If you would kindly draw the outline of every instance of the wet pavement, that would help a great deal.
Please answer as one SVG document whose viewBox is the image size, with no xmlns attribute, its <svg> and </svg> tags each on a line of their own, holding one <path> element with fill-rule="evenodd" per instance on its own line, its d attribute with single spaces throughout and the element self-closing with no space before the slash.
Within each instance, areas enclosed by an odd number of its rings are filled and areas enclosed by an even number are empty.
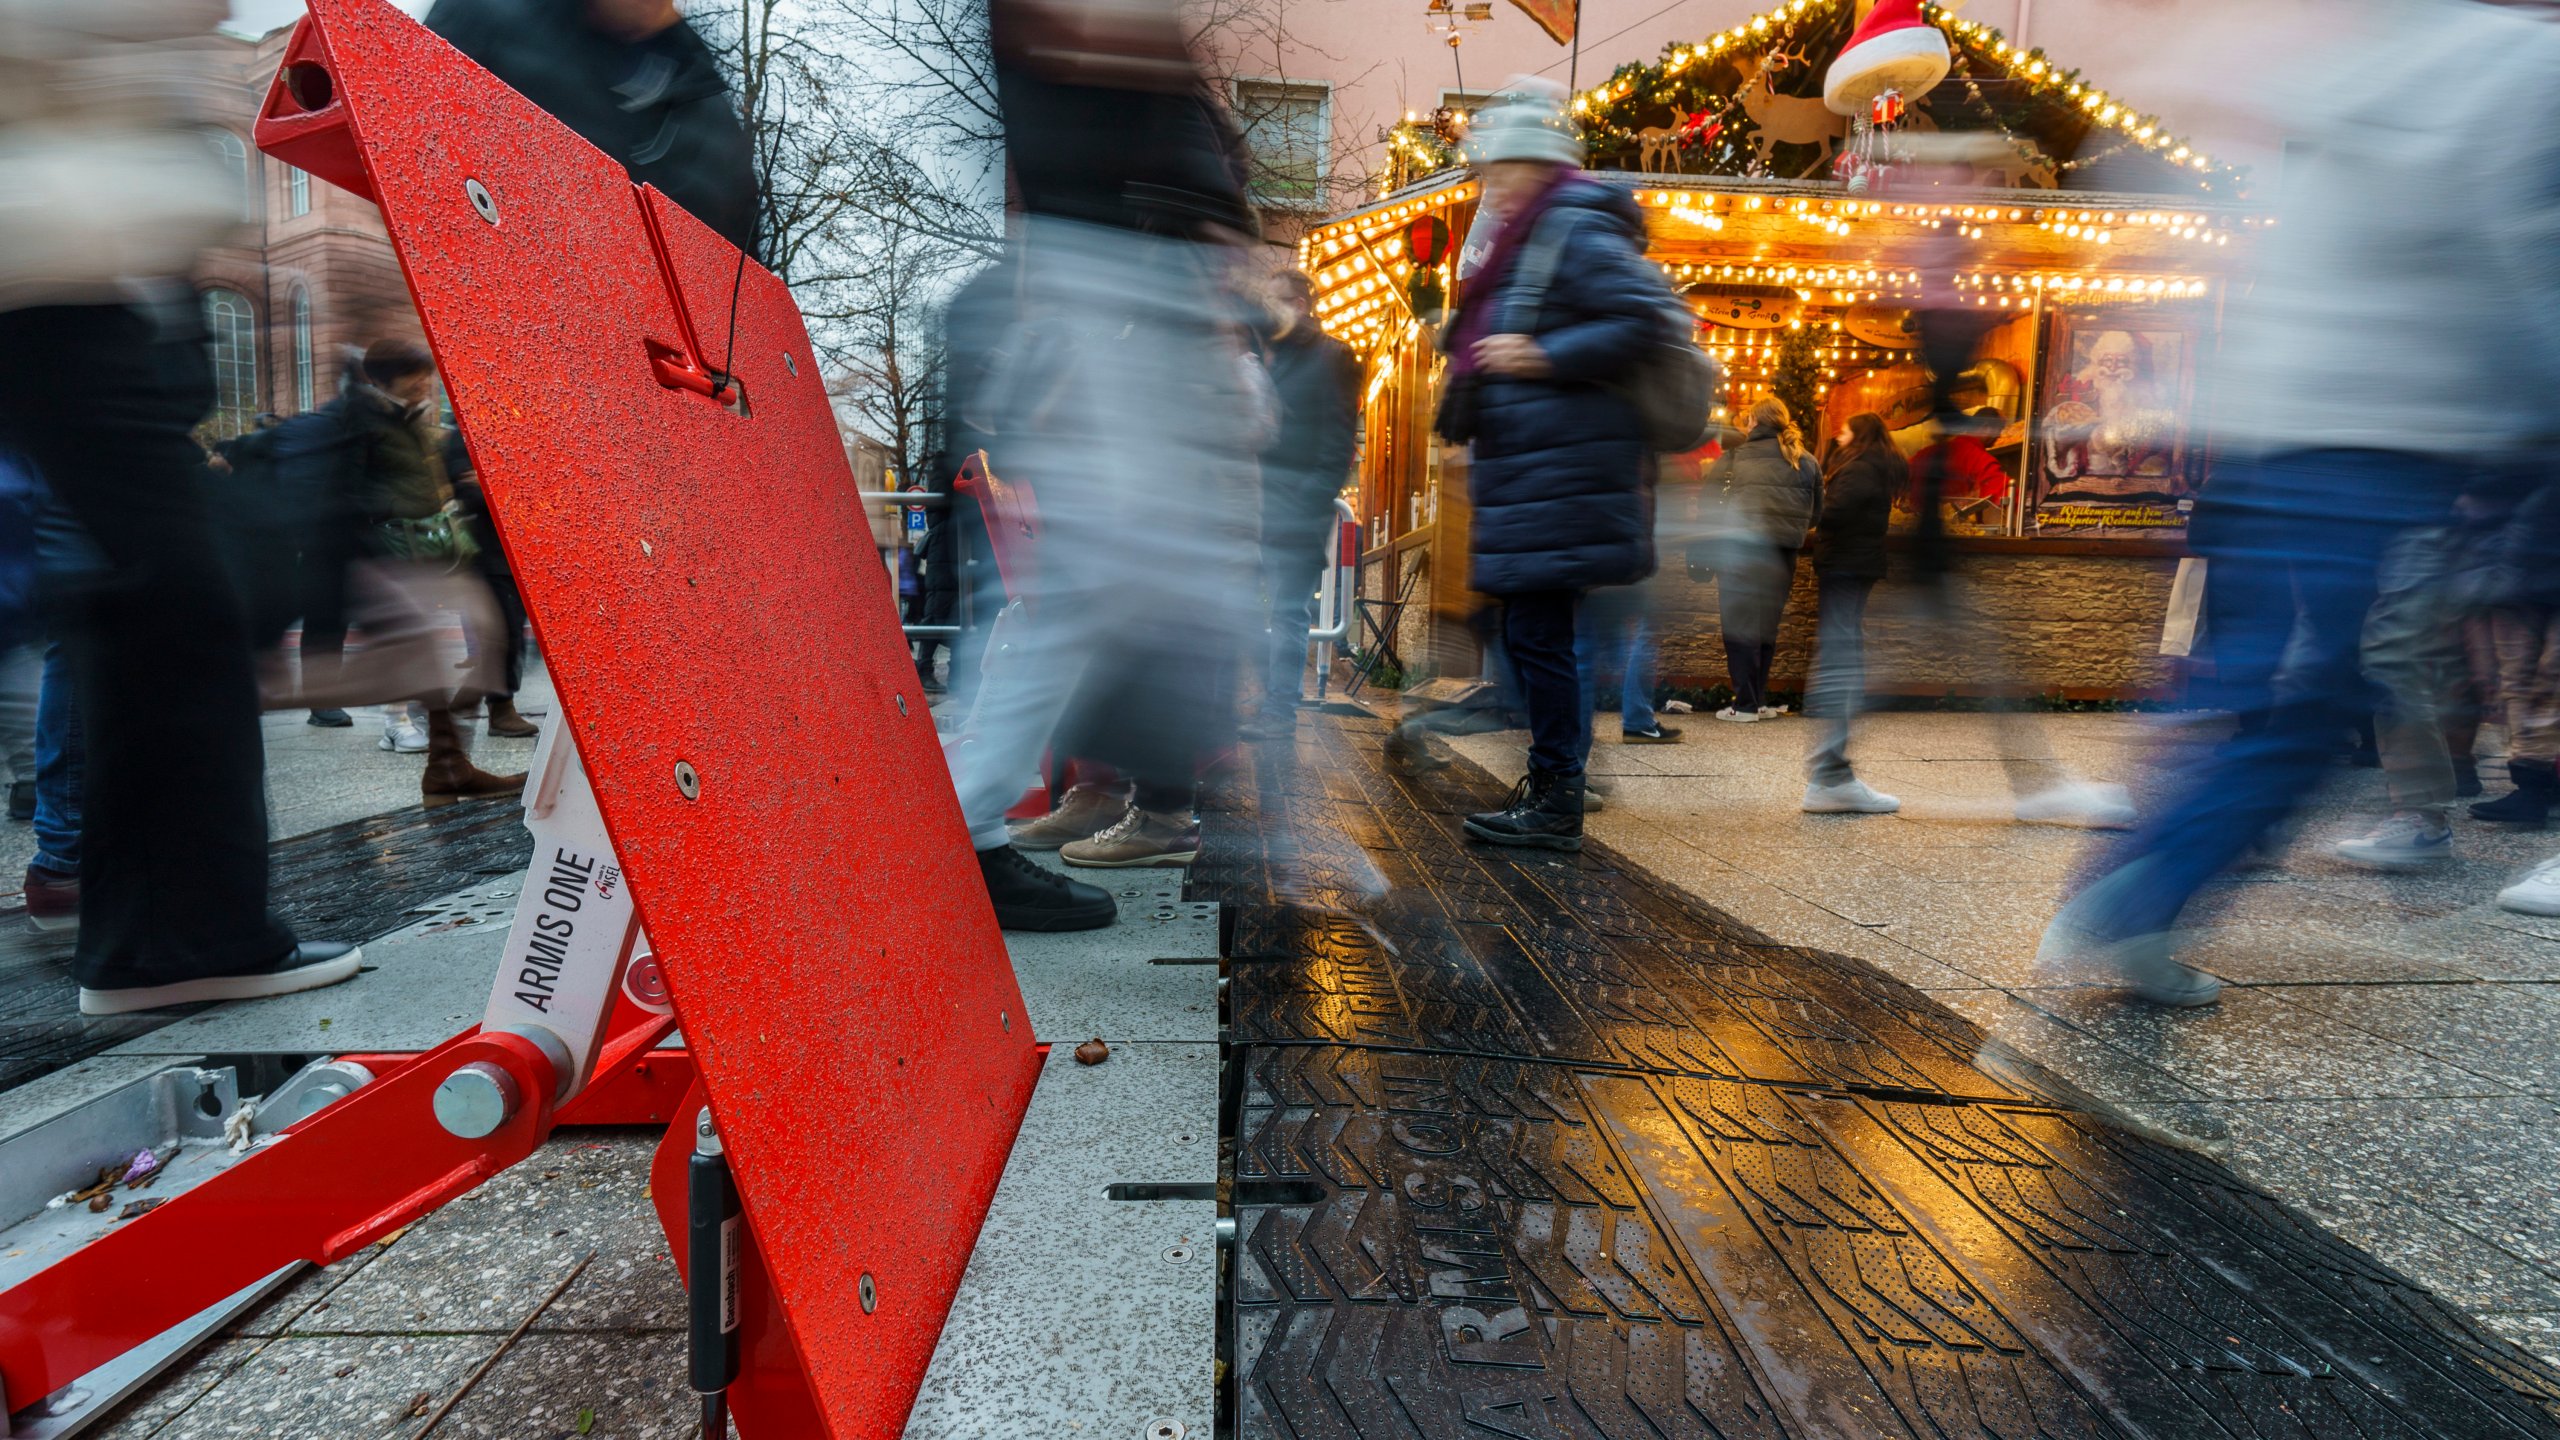
<svg viewBox="0 0 2560 1440">
<path fill-rule="evenodd" d="M 1906 802 L 1899 817 L 1810 817 L 1797 812 L 1805 721 L 1735 727 L 1700 715 L 1665 717 L 1687 731 L 1677 746 L 1623 746 L 1604 716 L 1592 766 L 1611 775 L 1610 807 L 1588 825 L 1624 863 L 1776 938 L 1869 961 L 2141 1123 L 2179 1136 L 2509 1338 L 2560 1364 L 2560 982 L 2560 926 L 2495 909 L 2494 894 L 2513 874 L 2560 848 L 2560 837 L 2456 818 L 2456 860 L 2427 874 L 2360 871 L 2328 857 L 2327 844 L 2372 825 L 2385 805 L 2377 772 L 2340 766 L 2273 863 L 2236 873 L 2200 897 L 2195 961 L 2227 982 L 2219 1006 L 2170 1014 L 2034 975 L 2035 941 L 2074 873 L 2114 837 L 2007 823 L 2000 739 L 1979 715 L 1893 712 L 1872 717 L 1860 740 L 1862 775 Z M 2032 722 L 2056 757 L 2084 776 L 2137 782 L 2176 774 L 2189 748 L 2219 734 L 2216 722 L 2115 714 L 2054 714 Z M 1470 736 L 1457 747 L 1506 779 L 1518 772 L 1520 736 Z M 2499 766 L 2483 764 L 2494 795 Z"/>
<path fill-rule="evenodd" d="M 420 907 L 493 876 L 521 873 L 530 853 L 530 838 L 514 801 L 477 801 L 426 809 L 418 801 L 423 757 L 379 751 L 381 711 L 359 708 L 353 728 L 311 728 L 299 710 L 264 716 L 271 829 L 271 892 L 277 913 L 303 938 L 367 941 L 400 927 Z M 34 846 L 27 824 L 0 824 L 0 1092 L 157 1030 L 202 1006 L 96 1019 L 80 1016 L 69 966 L 74 934 L 36 931 L 26 922 L 18 885 Z M 481 735 L 473 752 L 486 769 L 517 772 L 527 767 L 536 741 Z M 542 724 L 553 706 L 547 678 L 536 663 L 522 699 L 529 717 Z"/>
<path fill-rule="evenodd" d="M 2560 1376 L 2413 1281 L 2406 1265 L 2341 1241 L 2302 1194 L 2253 1184 L 2257 1130 L 2236 1125 L 2215 1145 L 2179 1143 L 2158 1104 L 2140 1114 L 2092 1091 L 2112 1073 L 2025 1051 L 1945 1002 L 2005 994 L 1981 983 L 1926 993 L 1877 962 L 1789 933 L 1753 891 L 1747 918 L 1641 861 L 1642 831 L 1572 856 L 1485 850 L 1461 839 L 1456 819 L 1500 794 L 1496 779 L 1467 765 L 1416 779 L 1386 769 L 1377 720 L 1331 714 L 1302 719 L 1295 745 L 1258 745 L 1212 794 L 1189 898 L 1225 902 L 1226 1192 L 1238 1223 L 1214 1339 L 1230 1380 L 1221 1433 L 1253 1437 L 1476 1435 L 1536 1437 L 2560 1436 Z M 125 1405 L 98 1433 L 116 1438 L 407 1433 L 495 1356 L 439 1435 L 690 1435 L 694 1402 L 682 1383 L 681 1298 L 646 1196 L 648 1131 L 563 1131 L 528 1161 L 379 1246 L 300 1280 Z M 2506 1195 L 2522 1217 L 2540 1179 L 2438 1134 L 2435 1181 Z M 1076 959 L 1017 946 L 1026 981 L 1076 1001 L 1095 987 Z M 2351 1096 L 2282 1137 L 2287 1144 L 2375 1131 Z M 1634 826 L 1646 808 L 1632 797 L 1598 820 Z M 597 1257 L 555 1302 L 542 1299 L 591 1251 Z M 2341 1161 L 2340 1196 L 2377 1178 Z"/>
<path fill-rule="evenodd" d="M 1331 716 L 1302 724 L 1295 746 L 1258 746 L 1194 872 L 1194 894 L 1235 905 L 1230 995 L 1238 1248 L 1229 1325 L 1239 1434 L 1257 1437 L 1410 1434 L 1868 1436 L 2560 1434 L 2560 1376 L 2196 1150 L 2121 1127 L 2092 1096 L 1876 966 L 1767 935 L 1643 874 L 1600 845 L 1573 857 L 1470 846 L 1456 821 L 1503 791 L 1469 766 L 1412 779 L 1386 769 L 1380 721 Z"/>
</svg>

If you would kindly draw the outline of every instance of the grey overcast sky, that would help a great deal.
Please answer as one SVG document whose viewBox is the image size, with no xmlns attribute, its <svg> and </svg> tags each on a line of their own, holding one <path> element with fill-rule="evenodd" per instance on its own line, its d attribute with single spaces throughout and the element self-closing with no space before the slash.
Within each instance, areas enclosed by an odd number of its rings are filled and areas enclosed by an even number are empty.
<svg viewBox="0 0 2560 1440">
<path fill-rule="evenodd" d="M 224 28 L 238 34 L 257 36 L 299 19 L 305 8 L 303 0 L 232 0 L 230 17 Z M 432 0 L 392 0 L 399 8 L 412 14 L 423 14 Z"/>
</svg>

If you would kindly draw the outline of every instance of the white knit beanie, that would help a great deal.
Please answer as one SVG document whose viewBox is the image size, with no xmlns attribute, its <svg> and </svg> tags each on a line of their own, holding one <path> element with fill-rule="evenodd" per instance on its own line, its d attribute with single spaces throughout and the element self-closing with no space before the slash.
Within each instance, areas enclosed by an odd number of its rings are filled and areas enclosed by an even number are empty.
<svg viewBox="0 0 2560 1440">
<path fill-rule="evenodd" d="M 1478 165 L 1501 161 L 1533 161 L 1577 166 L 1584 160 L 1584 144 L 1564 110 L 1565 87 L 1542 77 L 1520 76 L 1507 83 L 1473 119 L 1464 145 L 1470 160 Z"/>
</svg>

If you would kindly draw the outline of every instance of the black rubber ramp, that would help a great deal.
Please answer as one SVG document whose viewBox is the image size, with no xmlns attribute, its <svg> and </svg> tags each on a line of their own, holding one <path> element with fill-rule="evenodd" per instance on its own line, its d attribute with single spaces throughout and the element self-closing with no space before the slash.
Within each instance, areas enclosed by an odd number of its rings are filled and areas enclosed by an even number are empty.
<svg viewBox="0 0 2560 1440">
<path fill-rule="evenodd" d="M 1303 718 L 1295 745 L 1259 745 L 1216 800 L 1191 893 L 1233 906 L 1229 1001 L 1235 1255 L 1226 1310 L 1235 1432 L 1247 1437 L 1604 1437 L 1608 1440 L 1798 1437 L 2560 1437 L 2560 1377 L 2205 1158 L 2117 1129 L 2066 1082 L 1986 1047 L 1980 1029 L 1861 962 L 1778 944 L 1590 849 L 1577 856 L 1502 851 L 1464 841 L 1457 817 L 1496 804 L 1502 791 L 1465 766 L 1408 778 L 1383 763 L 1378 721 Z"/>
</svg>

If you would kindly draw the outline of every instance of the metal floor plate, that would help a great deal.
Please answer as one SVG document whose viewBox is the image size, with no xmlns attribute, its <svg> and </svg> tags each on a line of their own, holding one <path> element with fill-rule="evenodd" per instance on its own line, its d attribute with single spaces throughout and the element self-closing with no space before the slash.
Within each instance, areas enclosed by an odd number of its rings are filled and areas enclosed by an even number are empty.
<svg viewBox="0 0 2560 1440">
<path fill-rule="evenodd" d="M 1633 1437 L 2560 1436 L 2560 1377 L 2210 1161 L 2112 1128 L 2066 1082 L 1992 1050 L 1973 1025 L 1859 961 L 1778 944 L 1615 863 L 1606 851 L 1519 855 L 1464 843 L 1456 819 L 1499 802 L 1499 788 L 1464 766 L 1413 779 L 1385 767 L 1377 721 L 1307 718 L 1293 746 L 1259 746 L 1216 802 L 1191 894 L 1232 904 L 1235 1251 L 1229 1313 L 1236 1433 L 1248 1437 L 1412 1436 Z"/>
</svg>

